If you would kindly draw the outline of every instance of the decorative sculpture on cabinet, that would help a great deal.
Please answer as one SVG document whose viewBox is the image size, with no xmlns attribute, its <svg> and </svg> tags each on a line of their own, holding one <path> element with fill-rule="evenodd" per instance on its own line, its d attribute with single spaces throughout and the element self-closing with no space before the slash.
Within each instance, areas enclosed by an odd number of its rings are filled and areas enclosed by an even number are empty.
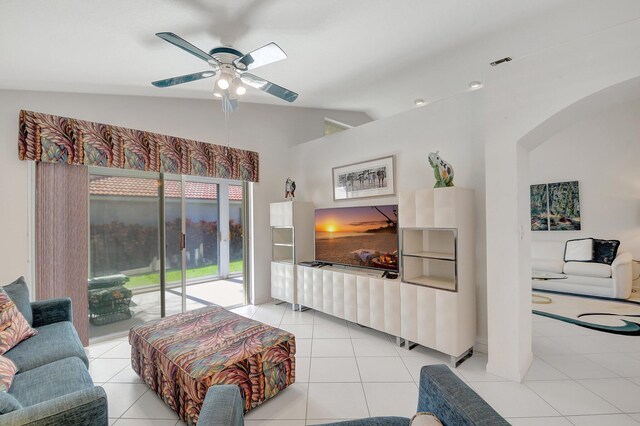
<svg viewBox="0 0 640 426">
<path fill-rule="evenodd" d="M 295 192 L 296 186 L 295 181 L 294 181 L 289 177 L 288 177 L 285 183 L 285 199 L 288 200 L 290 196 L 292 200 L 295 198 Z"/>
<path fill-rule="evenodd" d="M 453 181 L 454 175 L 453 167 L 447 162 L 442 159 L 439 155 L 439 150 L 434 153 L 429 153 L 428 158 L 429 163 L 434 171 L 434 175 L 436 182 L 433 188 L 448 187 L 454 187 Z"/>
</svg>

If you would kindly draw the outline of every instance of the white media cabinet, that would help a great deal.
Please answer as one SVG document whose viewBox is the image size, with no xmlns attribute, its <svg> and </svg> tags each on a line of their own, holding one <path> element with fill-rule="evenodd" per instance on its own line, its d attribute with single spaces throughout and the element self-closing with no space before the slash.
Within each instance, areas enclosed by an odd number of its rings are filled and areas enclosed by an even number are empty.
<svg viewBox="0 0 640 426">
<path fill-rule="evenodd" d="M 384 279 L 379 271 L 337 266 L 312 267 L 272 260 L 272 297 L 279 300 L 313 309 L 396 336 L 398 342 L 408 349 L 415 343 L 450 355 L 452 365 L 458 365 L 471 353 L 476 338 L 475 283 L 473 270 L 474 260 L 474 192 L 468 189 L 451 187 L 399 193 L 399 218 L 401 257 L 401 279 Z M 313 248 L 313 237 L 308 244 Z"/>
</svg>

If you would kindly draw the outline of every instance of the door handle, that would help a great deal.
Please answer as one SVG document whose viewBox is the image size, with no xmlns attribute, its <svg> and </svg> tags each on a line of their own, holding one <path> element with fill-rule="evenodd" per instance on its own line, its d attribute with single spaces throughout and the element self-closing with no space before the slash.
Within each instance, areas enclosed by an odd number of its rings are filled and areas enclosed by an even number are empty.
<svg viewBox="0 0 640 426">
<path fill-rule="evenodd" d="M 181 233 L 180 236 L 180 240 L 179 247 L 180 245 L 180 250 L 184 250 L 186 247 L 186 235 L 183 233 Z"/>
</svg>

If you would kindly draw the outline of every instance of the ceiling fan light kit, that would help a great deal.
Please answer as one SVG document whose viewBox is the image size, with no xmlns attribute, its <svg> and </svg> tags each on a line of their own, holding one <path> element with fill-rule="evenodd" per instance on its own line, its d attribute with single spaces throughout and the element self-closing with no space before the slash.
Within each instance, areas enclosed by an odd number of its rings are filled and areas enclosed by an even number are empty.
<svg viewBox="0 0 640 426">
<path fill-rule="evenodd" d="M 217 86 L 221 89 L 223 90 L 227 90 L 229 88 L 230 84 L 231 77 L 226 75 L 222 74 L 218 80 L 217 82 Z"/>
<path fill-rule="evenodd" d="M 240 78 L 236 77 L 232 81 L 229 89 L 231 93 L 236 94 L 234 95 L 242 96 L 246 93 L 247 89 L 246 88 L 243 84 Z"/>
<path fill-rule="evenodd" d="M 163 88 L 220 75 L 214 85 L 213 96 L 223 100 L 223 108 L 225 112 L 237 110 L 237 101 L 236 96 L 243 96 L 247 90 L 247 85 L 289 102 L 297 100 L 298 94 L 276 84 L 249 73 L 247 71 L 287 58 L 283 50 L 273 42 L 246 54 L 229 47 L 216 47 L 207 53 L 171 32 L 161 32 L 155 34 L 160 38 L 207 62 L 212 70 L 151 82 L 154 86 Z"/>
</svg>

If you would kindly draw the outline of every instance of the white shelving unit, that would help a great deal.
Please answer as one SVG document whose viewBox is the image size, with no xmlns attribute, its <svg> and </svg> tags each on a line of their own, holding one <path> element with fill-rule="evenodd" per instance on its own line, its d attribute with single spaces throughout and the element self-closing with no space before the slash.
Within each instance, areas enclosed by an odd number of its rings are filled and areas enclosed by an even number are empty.
<svg viewBox="0 0 640 426">
<path fill-rule="evenodd" d="M 400 336 L 405 340 L 438 350 L 452 356 L 452 363 L 456 363 L 472 351 L 476 336 L 476 315 L 474 267 L 475 259 L 474 190 L 457 187 L 432 188 L 400 193 L 399 198 L 399 220 L 402 236 L 401 259 L 402 276 L 401 291 L 402 328 Z"/>
<path fill-rule="evenodd" d="M 270 204 L 270 218 L 272 245 L 271 282 L 271 297 L 289 303 L 296 304 L 296 262 L 313 260 L 314 230 L 314 208 L 312 203 L 295 201 L 286 201 Z"/>
<path fill-rule="evenodd" d="M 319 268 L 297 265 L 300 261 L 313 260 L 314 216 L 313 206 L 308 203 L 275 203 L 271 205 L 273 253 L 272 272 L 272 298 L 301 305 L 396 336 L 399 343 L 404 339 L 406 348 L 416 343 L 450 355 L 452 364 L 456 365 L 472 351 L 476 335 L 476 317 L 474 267 L 474 190 L 452 187 L 399 193 L 399 221 L 401 236 L 401 279 L 392 280 L 381 278 L 382 272 L 348 267 L 329 267 Z"/>
</svg>

